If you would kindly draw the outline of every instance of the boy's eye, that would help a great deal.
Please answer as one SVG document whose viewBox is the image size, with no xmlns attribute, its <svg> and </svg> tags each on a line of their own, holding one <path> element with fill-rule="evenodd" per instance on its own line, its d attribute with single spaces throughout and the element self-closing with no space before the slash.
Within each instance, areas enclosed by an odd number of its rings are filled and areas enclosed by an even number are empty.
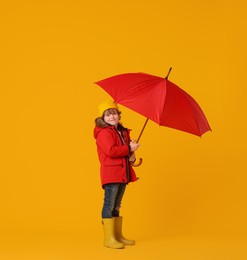
<svg viewBox="0 0 247 260">
<path fill-rule="evenodd" d="M 107 115 L 105 116 L 115 115 L 118 113 L 108 113 L 104 115 Z"/>
</svg>

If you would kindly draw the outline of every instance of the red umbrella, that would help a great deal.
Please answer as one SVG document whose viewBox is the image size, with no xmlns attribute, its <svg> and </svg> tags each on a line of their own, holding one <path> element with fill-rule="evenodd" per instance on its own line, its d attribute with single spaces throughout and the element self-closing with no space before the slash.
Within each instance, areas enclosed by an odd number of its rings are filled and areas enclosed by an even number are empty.
<svg viewBox="0 0 247 260">
<path fill-rule="evenodd" d="M 164 78 L 144 73 L 130 73 L 122 74 L 107 78 L 95 83 L 103 88 L 114 100 L 115 102 L 133 110 L 146 117 L 147 119 L 138 139 L 139 140 L 149 118 L 150 119 L 160 125 L 176 129 L 199 136 L 203 135 L 207 131 L 211 130 L 206 118 L 202 110 L 196 101 L 187 93 L 179 87 L 167 79 L 171 70 L 171 67 L 166 78 Z"/>
</svg>

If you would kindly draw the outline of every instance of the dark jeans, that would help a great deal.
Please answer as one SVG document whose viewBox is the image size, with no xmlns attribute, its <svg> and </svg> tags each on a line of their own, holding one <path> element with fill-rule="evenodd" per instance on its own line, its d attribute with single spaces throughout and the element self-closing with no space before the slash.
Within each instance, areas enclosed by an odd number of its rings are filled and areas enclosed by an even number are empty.
<svg viewBox="0 0 247 260">
<path fill-rule="evenodd" d="M 102 210 L 102 218 L 106 218 L 117 217 L 119 216 L 119 212 L 121 205 L 122 199 L 126 188 L 126 184 L 120 183 L 114 183 L 112 184 L 108 184 L 104 185 L 104 202 Z"/>
</svg>

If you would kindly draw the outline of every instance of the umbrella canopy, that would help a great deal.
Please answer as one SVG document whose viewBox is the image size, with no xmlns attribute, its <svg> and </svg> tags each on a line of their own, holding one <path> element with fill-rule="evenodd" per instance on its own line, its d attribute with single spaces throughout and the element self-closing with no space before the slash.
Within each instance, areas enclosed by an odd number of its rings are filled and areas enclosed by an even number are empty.
<svg viewBox="0 0 247 260">
<path fill-rule="evenodd" d="M 199 136 L 203 135 L 207 131 L 211 130 L 207 120 L 202 110 L 196 101 L 187 93 L 175 84 L 168 80 L 168 74 L 166 78 L 156 76 L 144 73 L 126 73 L 104 79 L 100 81 L 96 82 L 96 84 L 103 88 L 114 100 L 115 102 L 135 111 L 140 114 L 162 126 L 173 128 L 179 130 Z"/>
</svg>

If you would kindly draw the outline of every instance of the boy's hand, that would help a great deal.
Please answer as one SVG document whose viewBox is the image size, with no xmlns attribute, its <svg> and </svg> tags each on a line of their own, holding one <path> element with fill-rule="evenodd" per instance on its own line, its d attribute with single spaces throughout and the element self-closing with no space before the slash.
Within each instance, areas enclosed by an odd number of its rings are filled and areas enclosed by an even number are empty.
<svg viewBox="0 0 247 260">
<path fill-rule="evenodd" d="M 140 145 L 141 144 L 136 143 L 135 140 L 132 140 L 130 143 L 130 148 L 132 152 L 135 152 L 138 148 Z"/>
<path fill-rule="evenodd" d="M 133 152 L 129 158 L 130 163 L 134 163 L 136 161 L 136 157 L 134 153 Z"/>
</svg>

